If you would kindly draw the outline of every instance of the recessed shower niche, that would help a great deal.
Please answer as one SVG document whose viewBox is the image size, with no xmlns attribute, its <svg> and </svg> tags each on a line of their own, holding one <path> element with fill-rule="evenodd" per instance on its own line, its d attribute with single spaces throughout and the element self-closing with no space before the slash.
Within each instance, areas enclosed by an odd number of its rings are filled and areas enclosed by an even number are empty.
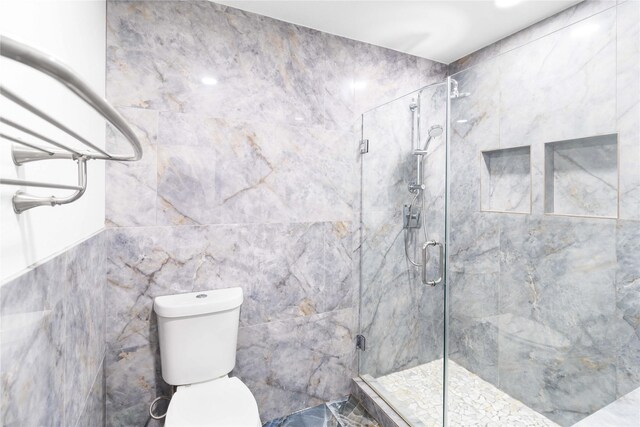
<svg viewBox="0 0 640 427">
<path fill-rule="evenodd" d="M 481 210 L 486 211 L 520 213 L 531 213 L 531 182 L 530 159 L 530 146 L 525 146 L 511 148 L 482 151 L 481 190 Z"/>
<path fill-rule="evenodd" d="M 616 218 L 618 211 L 618 167 L 617 134 L 599 136 L 545 143 L 545 213 L 550 214 Z"/>
</svg>

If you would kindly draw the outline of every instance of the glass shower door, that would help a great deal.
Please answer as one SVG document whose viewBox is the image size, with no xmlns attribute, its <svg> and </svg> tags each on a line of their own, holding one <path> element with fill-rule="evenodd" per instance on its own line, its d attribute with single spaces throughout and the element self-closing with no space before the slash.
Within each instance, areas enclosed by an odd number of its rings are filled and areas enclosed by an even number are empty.
<svg viewBox="0 0 640 427">
<path fill-rule="evenodd" d="M 359 372 L 361 377 L 407 421 L 414 425 L 443 425 L 444 315 L 444 260 L 443 247 L 445 236 L 447 85 L 443 83 L 430 86 L 380 106 L 363 114 L 362 136 L 368 143 L 368 151 L 361 156 L 362 178 L 361 201 L 361 284 L 360 333 L 366 338 L 366 349 L 359 354 Z"/>
</svg>

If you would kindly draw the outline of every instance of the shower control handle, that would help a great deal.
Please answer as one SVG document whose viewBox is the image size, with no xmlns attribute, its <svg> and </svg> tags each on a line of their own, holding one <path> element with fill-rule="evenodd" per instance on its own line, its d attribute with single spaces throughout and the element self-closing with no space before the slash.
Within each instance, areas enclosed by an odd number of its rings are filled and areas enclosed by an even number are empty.
<svg viewBox="0 0 640 427">
<path fill-rule="evenodd" d="M 441 242 L 432 241 L 428 241 L 423 244 L 422 250 L 422 283 L 426 285 L 435 286 L 441 282 L 443 278 L 444 260 L 444 248 Z M 427 259 L 428 251 L 430 246 L 439 246 L 439 252 L 438 277 L 434 280 L 427 280 Z"/>
</svg>

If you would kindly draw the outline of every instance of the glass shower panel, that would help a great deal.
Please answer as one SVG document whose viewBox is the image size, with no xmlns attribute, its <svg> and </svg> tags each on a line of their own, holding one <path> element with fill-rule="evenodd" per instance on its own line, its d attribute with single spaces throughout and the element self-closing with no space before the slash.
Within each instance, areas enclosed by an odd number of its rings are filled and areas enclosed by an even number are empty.
<svg viewBox="0 0 640 427">
<path fill-rule="evenodd" d="M 368 153 L 362 155 L 361 230 L 361 287 L 360 332 L 366 339 L 366 350 L 359 353 L 359 375 L 409 422 L 416 425 L 443 425 L 444 277 L 444 266 L 440 267 L 440 250 L 445 238 L 446 107 L 447 101 L 447 84 L 429 86 L 371 110 L 363 115 L 363 139 L 368 140 Z M 423 247 L 428 240 L 432 242 L 426 249 L 426 264 L 423 272 Z M 424 282 L 438 282 L 434 286 Z"/>
<path fill-rule="evenodd" d="M 640 393 L 639 367 L 640 339 L 638 335 L 637 284 L 640 255 L 640 221 L 619 218 L 618 211 L 634 194 L 619 191 L 618 184 L 630 181 L 638 168 L 620 169 L 625 147 L 631 154 L 640 150 L 640 140 L 624 139 L 625 131 L 616 121 L 616 63 L 593 58 L 615 50 L 615 43 L 606 44 L 599 39 L 579 41 L 561 31 L 451 76 L 457 83 L 459 95 L 450 100 L 449 172 L 447 285 L 449 306 L 448 333 L 448 412 L 449 426 L 506 425 L 573 426 L 637 425 L 637 403 L 621 424 L 604 422 L 602 418 L 584 419 L 604 412 Z M 602 14 L 594 28 L 611 28 L 613 17 Z M 571 51 L 571 61 L 556 56 Z M 558 79 L 559 62 L 565 77 Z M 520 64 L 537 64 L 526 69 Z"/>
</svg>

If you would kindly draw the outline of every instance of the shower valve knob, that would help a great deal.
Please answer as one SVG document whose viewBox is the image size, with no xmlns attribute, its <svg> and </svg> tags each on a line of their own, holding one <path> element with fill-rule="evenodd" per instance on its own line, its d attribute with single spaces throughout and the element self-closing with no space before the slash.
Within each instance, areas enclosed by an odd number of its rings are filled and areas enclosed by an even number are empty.
<svg viewBox="0 0 640 427">
<path fill-rule="evenodd" d="M 413 184 L 409 184 L 408 188 L 411 193 L 415 193 L 415 192 L 420 190 L 424 190 L 425 188 L 424 184 L 419 184 L 411 183 Z"/>
</svg>

